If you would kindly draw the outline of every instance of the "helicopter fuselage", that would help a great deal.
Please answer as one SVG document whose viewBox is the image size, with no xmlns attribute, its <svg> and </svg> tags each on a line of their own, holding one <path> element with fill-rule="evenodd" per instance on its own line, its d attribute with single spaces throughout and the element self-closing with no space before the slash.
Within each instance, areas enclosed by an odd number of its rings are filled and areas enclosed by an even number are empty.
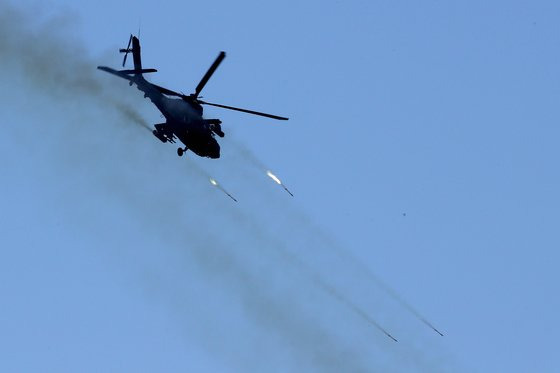
<svg viewBox="0 0 560 373">
<path fill-rule="evenodd" d="M 214 136 L 216 130 L 222 131 L 219 127 L 220 120 L 205 120 L 203 117 L 203 110 L 202 106 L 179 98 L 170 98 L 164 95 L 142 76 L 138 75 L 130 80 L 130 82 L 136 84 L 138 89 L 144 92 L 144 96 L 150 99 L 165 118 L 166 122 L 155 126 L 154 135 L 159 138 L 162 142 L 173 141 L 174 137 L 178 138 L 185 146 L 196 154 L 203 157 L 216 158 L 220 158 L 220 147 Z"/>
</svg>

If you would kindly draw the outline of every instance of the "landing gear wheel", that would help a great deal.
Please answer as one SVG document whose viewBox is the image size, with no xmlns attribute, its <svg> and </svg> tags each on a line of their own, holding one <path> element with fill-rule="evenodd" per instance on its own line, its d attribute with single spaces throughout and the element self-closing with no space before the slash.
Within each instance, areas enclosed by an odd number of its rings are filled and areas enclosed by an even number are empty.
<svg viewBox="0 0 560 373">
<path fill-rule="evenodd" d="M 184 153 L 184 149 L 182 148 L 178 148 L 177 151 L 178 156 L 181 157 Z"/>
</svg>

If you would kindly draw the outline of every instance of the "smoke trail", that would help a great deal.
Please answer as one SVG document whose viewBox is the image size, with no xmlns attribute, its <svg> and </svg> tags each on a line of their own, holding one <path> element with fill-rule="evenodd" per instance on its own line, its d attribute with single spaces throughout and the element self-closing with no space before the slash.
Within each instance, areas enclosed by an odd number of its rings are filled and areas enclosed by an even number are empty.
<svg viewBox="0 0 560 373">
<path fill-rule="evenodd" d="M 27 80 L 33 82 L 33 87 L 41 90 L 46 94 L 61 98 L 69 97 L 76 99 L 84 96 L 90 99 L 95 99 L 100 106 L 110 105 L 121 115 L 131 123 L 137 124 L 151 131 L 150 126 L 134 108 L 122 99 L 123 87 L 108 87 L 100 77 L 94 66 L 87 58 L 87 52 L 80 46 L 65 42 L 63 38 L 57 36 L 49 23 L 42 26 L 33 25 L 29 20 L 26 14 L 13 7 L 3 4 L 0 16 L 0 53 L 4 66 L 10 64 L 16 69 L 20 69 Z"/>
<path fill-rule="evenodd" d="M 378 276 L 362 262 L 352 255 L 349 251 L 344 249 L 342 245 L 335 243 L 333 238 L 328 236 L 327 233 L 307 222 L 307 228 L 317 230 L 324 239 L 326 246 L 335 251 L 339 257 L 350 260 L 352 266 L 362 272 L 370 281 L 374 283 L 382 290 L 417 319 L 442 337 L 443 333 L 439 330 L 424 316 L 414 307 L 408 302 L 396 291 Z M 231 143 L 245 160 L 260 172 L 265 172 L 270 176 L 270 172 L 263 162 L 259 160 L 257 156 L 245 146 L 241 143 L 232 139 Z M 276 177 L 272 177 L 278 184 L 283 185 Z M 299 218 L 308 222 L 308 217 L 302 216 Z"/>
<path fill-rule="evenodd" d="M 414 307 L 408 302 L 395 290 L 377 275 L 361 261 L 344 248 L 341 244 L 337 243 L 333 237 L 329 237 L 326 233 L 321 231 L 323 238 L 330 248 L 335 251 L 337 255 L 350 261 L 351 265 L 365 275 L 368 279 L 374 283 L 382 290 L 417 319 L 441 336 L 445 335 L 431 323 Z"/>
<path fill-rule="evenodd" d="M 328 284 L 315 272 L 296 257 L 281 246 L 278 246 L 279 250 L 285 258 L 289 261 L 296 267 L 303 271 L 321 288 L 332 296 L 338 301 L 343 304 L 359 316 L 368 323 L 372 325 L 388 337 L 394 341 L 397 342 L 396 338 L 358 306 L 341 294 L 333 287 Z"/>
<path fill-rule="evenodd" d="M 345 252 L 344 254 L 348 255 L 356 267 L 360 268 L 369 278 L 376 282 L 378 286 L 382 289 L 395 300 L 404 308 L 407 310 L 419 320 L 434 331 L 441 336 L 445 335 L 441 332 L 411 305 L 406 301 L 391 287 L 371 271 L 368 267 L 364 265 L 354 257 Z"/>
<path fill-rule="evenodd" d="M 114 106 L 124 117 L 132 122 L 137 124 L 148 130 L 150 133 L 154 129 L 146 122 L 140 114 L 129 105 L 123 102 L 118 101 L 113 99 L 112 103 Z"/>
</svg>

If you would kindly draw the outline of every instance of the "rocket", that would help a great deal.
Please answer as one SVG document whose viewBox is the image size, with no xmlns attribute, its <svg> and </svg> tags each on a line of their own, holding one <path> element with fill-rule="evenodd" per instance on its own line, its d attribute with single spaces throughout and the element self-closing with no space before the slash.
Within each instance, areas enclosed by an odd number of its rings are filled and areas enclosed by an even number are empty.
<svg viewBox="0 0 560 373">
<path fill-rule="evenodd" d="M 209 180 L 212 185 L 215 186 L 224 193 L 230 198 L 234 201 L 237 202 L 238 202 L 236 199 L 219 184 L 218 183 L 215 179 L 211 178 Z"/>
<path fill-rule="evenodd" d="M 286 186 L 282 183 L 280 179 L 269 170 L 267 170 L 267 176 L 268 176 L 272 179 L 278 184 L 282 186 L 286 192 L 290 194 L 292 197 L 294 196 Z"/>
</svg>

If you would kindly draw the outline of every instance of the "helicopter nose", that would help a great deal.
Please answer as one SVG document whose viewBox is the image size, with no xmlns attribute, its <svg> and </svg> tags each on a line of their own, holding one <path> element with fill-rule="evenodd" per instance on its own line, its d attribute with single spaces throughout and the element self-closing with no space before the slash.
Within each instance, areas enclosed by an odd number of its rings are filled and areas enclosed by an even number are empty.
<svg viewBox="0 0 560 373">
<path fill-rule="evenodd" d="M 214 151 L 210 154 L 210 158 L 215 159 L 221 158 L 220 157 L 220 152 L 219 147 L 218 149 Z"/>
<path fill-rule="evenodd" d="M 220 157 L 220 147 L 217 141 L 214 140 L 212 145 L 209 150 L 209 157 L 213 159 L 221 158 Z"/>
</svg>

